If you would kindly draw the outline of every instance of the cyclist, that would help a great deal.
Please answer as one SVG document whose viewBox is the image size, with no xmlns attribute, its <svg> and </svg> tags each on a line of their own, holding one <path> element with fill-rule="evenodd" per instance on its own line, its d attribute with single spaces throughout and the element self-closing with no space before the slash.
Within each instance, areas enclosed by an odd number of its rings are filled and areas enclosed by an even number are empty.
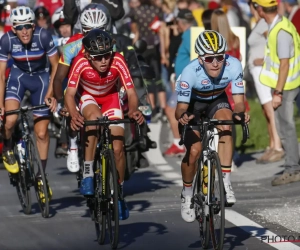
<svg viewBox="0 0 300 250">
<path fill-rule="evenodd" d="M 31 94 L 31 105 L 39 105 L 44 102 L 50 107 L 44 109 L 37 110 L 33 112 L 34 118 L 34 129 L 36 136 L 38 149 L 43 168 L 46 168 L 49 144 L 48 126 L 49 122 L 49 108 L 53 112 L 56 108 L 56 101 L 52 96 L 53 88 L 52 83 L 57 67 L 58 61 L 57 50 L 52 39 L 51 35 L 46 29 L 34 26 L 35 16 L 32 10 L 28 7 L 20 6 L 11 11 L 10 19 L 13 25 L 12 30 L 2 36 L 0 42 L 0 102 L 1 114 L 4 115 L 4 111 L 14 110 L 19 108 L 25 92 L 27 89 Z M 3 138 L 4 136 L 3 162 L 6 169 L 11 173 L 18 173 L 19 167 L 14 155 L 12 141 L 12 133 L 18 117 L 16 114 L 5 117 Z M 13 63 L 7 85 L 5 85 L 5 72 L 9 55 L 13 58 Z M 39 185 L 43 185 L 38 172 L 37 177 Z M 48 59 L 51 65 L 52 71 L 50 77 L 49 70 Z M 50 198 L 52 193 L 49 187 Z M 43 199 L 43 193 L 39 194 Z M 47 101 L 50 97 L 51 102 Z"/>
<path fill-rule="evenodd" d="M 82 39 L 88 32 L 94 28 L 99 28 L 105 30 L 111 30 L 111 19 L 107 9 L 101 4 L 88 4 L 83 10 L 81 14 L 80 20 L 82 27 L 83 33 L 76 34 L 70 38 L 65 46 L 63 46 L 62 51 L 59 62 L 57 72 L 54 79 L 54 95 L 59 102 L 59 106 L 63 105 L 62 104 L 63 96 L 63 80 L 67 77 L 70 67 L 72 61 L 79 53 L 83 54 L 84 49 L 82 43 Z M 67 165 L 68 170 L 72 172 L 79 172 L 78 152 L 76 133 L 69 138 L 70 143 L 68 152 Z"/>
<path fill-rule="evenodd" d="M 115 42 L 107 32 L 99 29 L 94 29 L 85 36 L 82 42 L 85 50 L 85 55 L 80 54 L 76 57 L 70 70 L 67 90 L 65 96 L 65 103 L 71 117 L 71 129 L 75 131 L 82 127 L 85 120 L 95 120 L 99 117 L 106 116 L 110 119 L 123 119 L 123 114 L 118 92 L 118 85 L 119 81 L 126 90 L 129 102 L 129 109 L 128 116 L 135 119 L 140 125 L 145 121 L 142 114 L 138 109 L 138 98 L 128 69 L 124 57 L 118 52 L 113 52 L 113 47 Z M 128 209 L 123 198 L 123 186 L 125 171 L 125 156 L 123 147 L 124 131 L 124 124 L 111 126 L 111 132 L 113 140 L 113 147 L 117 170 L 119 174 L 120 192 L 119 208 L 120 210 L 120 219 L 127 219 L 129 215 Z M 88 129 L 87 145 L 85 153 L 85 158 L 83 174 L 83 178 L 80 189 L 81 194 L 86 195 L 92 195 L 94 192 L 93 183 L 93 162 L 96 144 L 97 131 L 90 126 Z M 80 115 L 76 108 L 75 97 L 79 100 L 77 103 L 79 105 Z"/>
<path fill-rule="evenodd" d="M 199 120 L 201 115 L 204 114 L 208 117 L 223 120 L 229 120 L 234 119 L 249 122 L 250 116 L 245 112 L 244 99 L 243 70 L 239 60 L 231 56 L 225 54 L 227 47 L 227 43 L 223 36 L 215 31 L 208 30 L 200 33 L 195 43 L 195 51 L 199 57 L 190 62 L 184 69 L 181 75 L 177 81 L 176 89 L 178 94 L 177 101 L 178 101 L 175 114 L 176 118 L 179 122 L 179 131 L 182 131 L 182 125 L 186 124 L 190 125 L 186 133 L 185 145 L 187 149 L 187 153 L 183 159 L 181 166 L 183 183 L 181 211 L 181 216 L 185 221 L 190 222 L 195 221 L 195 213 L 194 209 L 190 207 L 193 193 L 192 184 L 196 169 L 196 162 L 200 156 L 201 150 L 200 135 L 198 127 L 193 126 L 193 123 Z M 219 138 L 218 152 L 220 157 L 227 203 L 233 205 L 236 201 L 230 180 L 232 156 L 233 152 L 231 130 L 231 126 L 225 125 L 219 126 Z M 230 107 L 225 91 L 226 87 L 232 81 L 232 91 L 235 107 L 233 113 Z"/>
</svg>

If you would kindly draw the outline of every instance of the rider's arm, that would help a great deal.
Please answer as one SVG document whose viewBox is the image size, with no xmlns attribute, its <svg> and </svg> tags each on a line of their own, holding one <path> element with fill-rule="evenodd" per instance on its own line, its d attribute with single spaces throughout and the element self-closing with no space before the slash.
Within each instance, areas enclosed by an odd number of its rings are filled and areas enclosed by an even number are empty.
<svg viewBox="0 0 300 250">
<path fill-rule="evenodd" d="M 188 103 L 178 102 L 176 108 L 175 112 L 175 116 L 176 120 L 179 120 L 184 113 L 188 110 L 189 105 Z"/>
<path fill-rule="evenodd" d="M 243 75 L 243 71 L 241 63 L 236 58 L 232 58 L 233 61 L 231 63 L 232 67 L 234 70 L 234 71 L 231 84 L 232 84 L 232 93 L 234 104 L 234 113 L 236 113 L 245 112 L 244 95 L 244 88 Z"/>
<path fill-rule="evenodd" d="M 59 63 L 57 69 L 56 73 L 54 77 L 53 83 L 54 97 L 58 100 L 62 99 L 63 97 L 63 90 L 62 85 L 65 78 L 67 77 L 70 66 L 63 64 Z"/>
<path fill-rule="evenodd" d="M 48 94 L 52 96 L 53 96 L 53 83 L 55 75 L 57 70 L 58 62 L 59 59 L 58 54 L 55 54 L 49 57 L 49 61 L 51 65 L 51 72 L 49 85 L 48 90 Z"/>
<path fill-rule="evenodd" d="M 5 78 L 5 73 L 7 65 L 8 55 L 10 53 L 9 50 L 9 45 L 10 43 L 9 38 L 9 34 L 7 33 L 1 37 L 0 44 L 0 105 L 4 105 L 5 87 L 6 87 Z"/>
</svg>

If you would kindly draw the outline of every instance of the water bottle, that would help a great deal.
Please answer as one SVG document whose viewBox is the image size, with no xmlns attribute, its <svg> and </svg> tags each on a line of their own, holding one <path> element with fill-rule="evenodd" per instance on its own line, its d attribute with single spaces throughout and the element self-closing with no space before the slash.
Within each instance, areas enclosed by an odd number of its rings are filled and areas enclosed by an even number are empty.
<svg viewBox="0 0 300 250">
<path fill-rule="evenodd" d="M 25 154 L 25 150 L 24 146 L 25 146 L 24 142 L 21 138 L 17 144 L 17 148 L 19 159 L 21 164 L 25 162 L 24 158 Z"/>
<path fill-rule="evenodd" d="M 139 110 L 141 111 L 145 118 L 148 125 L 151 121 L 152 109 L 150 103 L 149 105 L 150 101 L 149 98 L 147 94 L 143 94 L 145 95 L 140 98 L 141 105 L 139 106 Z"/>
<path fill-rule="evenodd" d="M 208 176 L 208 172 L 207 161 L 205 161 L 203 166 L 202 173 L 202 190 L 204 195 L 208 194 L 207 193 Z"/>
</svg>

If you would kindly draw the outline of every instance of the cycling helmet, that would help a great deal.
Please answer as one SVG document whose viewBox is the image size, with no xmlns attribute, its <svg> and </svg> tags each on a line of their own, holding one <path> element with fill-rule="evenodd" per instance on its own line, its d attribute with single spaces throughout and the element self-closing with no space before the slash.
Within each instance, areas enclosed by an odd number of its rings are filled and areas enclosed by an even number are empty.
<svg viewBox="0 0 300 250">
<path fill-rule="evenodd" d="M 63 9 L 63 7 L 59 7 L 61 8 L 58 8 L 52 16 L 51 21 L 52 24 L 56 30 L 62 25 L 69 24 L 71 23 L 67 22 L 64 16 Z"/>
<path fill-rule="evenodd" d="M 105 54 L 112 51 L 115 41 L 111 36 L 110 34 L 100 29 L 93 29 L 83 38 L 82 43 L 84 45 L 85 51 L 89 53 L 91 55 L 98 55 Z"/>
<path fill-rule="evenodd" d="M 36 8 L 34 12 L 36 19 L 42 18 L 47 19 L 50 17 L 49 11 L 43 6 L 40 6 Z"/>
<path fill-rule="evenodd" d="M 226 53 L 225 52 L 227 49 L 227 43 L 224 37 L 219 33 L 215 31 L 211 30 L 208 30 L 201 32 L 197 39 L 196 38 L 195 47 L 195 52 L 200 56 L 202 56 L 206 54 L 212 54 L 210 55 Z"/>
<path fill-rule="evenodd" d="M 12 10 L 10 14 L 10 19 L 11 23 L 23 23 L 34 22 L 35 18 L 35 14 L 34 13 L 29 7 L 23 6 L 19 6 Z"/>
<path fill-rule="evenodd" d="M 83 31 L 85 30 L 83 29 L 88 29 L 97 28 L 109 31 L 111 30 L 111 17 L 106 7 L 102 4 L 99 4 L 93 3 L 88 5 L 83 9 L 81 13 L 80 20 L 82 27 Z"/>
</svg>

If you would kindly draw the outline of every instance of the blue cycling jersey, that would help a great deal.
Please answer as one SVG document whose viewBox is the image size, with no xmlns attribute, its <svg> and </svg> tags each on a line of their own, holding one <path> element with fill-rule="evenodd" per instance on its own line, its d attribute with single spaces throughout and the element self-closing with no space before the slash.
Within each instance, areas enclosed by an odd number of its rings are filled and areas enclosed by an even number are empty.
<svg viewBox="0 0 300 250">
<path fill-rule="evenodd" d="M 36 27 L 33 33 L 32 41 L 26 45 L 22 44 L 16 35 L 11 31 L 7 32 L 1 37 L 0 44 L 0 61 L 8 61 L 8 55 L 11 55 L 14 61 L 13 64 L 23 71 L 27 73 L 38 73 L 48 71 L 49 67 L 47 57 L 48 56 L 50 57 L 57 53 L 57 49 L 53 41 L 52 36 L 50 32 L 40 27 Z"/>
<path fill-rule="evenodd" d="M 199 63 L 198 59 L 195 59 L 188 64 L 184 69 L 181 74 L 178 78 L 176 82 L 177 100 L 178 102 L 189 103 L 191 99 L 195 100 L 204 101 L 214 100 L 223 93 L 230 82 L 232 83 L 232 94 L 244 94 L 243 73 L 242 65 L 240 61 L 234 57 L 226 55 L 223 67 L 219 76 L 215 78 L 212 78 L 208 76 L 203 66 Z"/>
</svg>

